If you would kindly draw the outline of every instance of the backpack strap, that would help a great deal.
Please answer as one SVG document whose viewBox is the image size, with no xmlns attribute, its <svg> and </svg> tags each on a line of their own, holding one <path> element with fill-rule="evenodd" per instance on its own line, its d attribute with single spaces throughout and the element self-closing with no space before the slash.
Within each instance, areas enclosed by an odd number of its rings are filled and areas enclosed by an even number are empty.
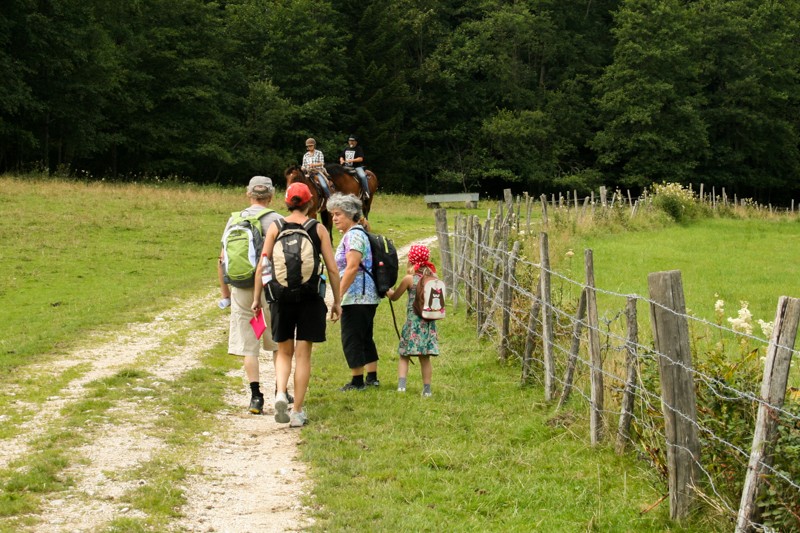
<svg viewBox="0 0 800 533">
<path fill-rule="evenodd" d="M 317 226 L 319 223 L 315 218 L 310 218 L 306 221 L 302 225 L 311 238 L 312 231 L 317 234 L 317 239 L 319 239 L 319 236 L 317 232 Z M 322 272 L 322 263 L 319 258 L 321 254 L 321 249 L 317 249 L 315 244 L 315 259 L 318 265 L 316 274 L 321 276 Z M 313 238 L 311 240 L 313 245 L 316 242 Z"/>
<path fill-rule="evenodd" d="M 366 273 L 368 275 L 374 280 L 374 278 L 372 274 L 365 266 L 363 261 L 359 263 L 359 269 Z M 367 233 L 366 230 L 361 226 L 357 226 L 359 227 L 354 226 L 352 229 L 357 229 L 363 232 L 366 237 Z M 368 240 L 368 244 L 369 246 L 369 242 Z"/>
<path fill-rule="evenodd" d="M 370 270 L 366 268 L 363 261 L 359 263 L 359 269 L 364 273 L 370 277 L 377 286 L 377 282 L 375 278 Z M 351 229 L 357 229 L 363 232 L 365 236 L 368 236 L 366 229 L 359 225 L 360 226 L 355 226 Z M 366 284 L 364 279 L 362 282 L 362 296 L 365 295 L 366 289 Z M 368 243 L 371 252 L 371 246 L 368 238 Z M 373 256 L 373 263 L 375 259 Z"/>
<path fill-rule="evenodd" d="M 256 217 L 257 219 L 261 219 L 264 216 L 272 212 L 274 212 L 274 210 L 269 208 L 265 208 L 258 213 L 257 213 Z"/>
</svg>

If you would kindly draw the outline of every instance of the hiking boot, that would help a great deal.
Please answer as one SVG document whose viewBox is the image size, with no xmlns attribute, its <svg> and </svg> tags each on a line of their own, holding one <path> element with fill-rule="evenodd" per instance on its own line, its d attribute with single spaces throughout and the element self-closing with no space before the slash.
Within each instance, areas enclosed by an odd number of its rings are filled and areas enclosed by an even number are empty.
<svg viewBox="0 0 800 533">
<path fill-rule="evenodd" d="M 274 408 L 275 412 L 274 418 L 276 422 L 281 423 L 286 423 L 290 421 L 289 413 L 287 412 L 288 408 L 288 404 L 287 397 L 285 393 L 278 393 L 275 398 Z"/>
<path fill-rule="evenodd" d="M 373 386 L 377 387 L 380 386 L 380 382 L 377 378 L 375 379 L 366 378 L 365 383 L 366 386 Z"/>
<path fill-rule="evenodd" d="M 289 423 L 290 427 L 301 427 L 306 424 L 307 418 L 304 411 L 296 412 L 292 411 L 290 415 L 290 421 Z"/>
<path fill-rule="evenodd" d="M 358 391 L 362 391 L 366 389 L 366 385 L 356 385 L 351 382 L 349 382 L 338 390 L 344 392 L 356 390 Z"/>
<path fill-rule="evenodd" d="M 253 396 L 250 403 L 249 408 L 249 412 L 253 414 L 262 414 L 264 402 L 263 396 Z"/>
</svg>

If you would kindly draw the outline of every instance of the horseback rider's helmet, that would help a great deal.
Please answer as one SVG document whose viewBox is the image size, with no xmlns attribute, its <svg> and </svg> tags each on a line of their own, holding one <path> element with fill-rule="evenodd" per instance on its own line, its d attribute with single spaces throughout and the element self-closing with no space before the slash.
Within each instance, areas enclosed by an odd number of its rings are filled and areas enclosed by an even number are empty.
<svg viewBox="0 0 800 533">
<path fill-rule="evenodd" d="M 305 142 L 305 144 L 307 147 L 316 145 L 316 142 L 314 138 L 308 138 Z"/>
<path fill-rule="evenodd" d="M 356 136 L 351 134 L 348 138 L 348 141 L 353 141 L 358 142 L 358 140 Z"/>
</svg>

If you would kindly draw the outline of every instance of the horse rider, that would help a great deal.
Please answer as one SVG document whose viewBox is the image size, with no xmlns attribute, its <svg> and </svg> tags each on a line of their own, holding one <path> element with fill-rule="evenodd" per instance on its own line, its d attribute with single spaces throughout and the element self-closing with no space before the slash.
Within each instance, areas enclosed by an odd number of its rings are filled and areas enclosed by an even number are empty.
<svg viewBox="0 0 800 533">
<path fill-rule="evenodd" d="M 316 180 L 325 197 L 329 198 L 331 194 L 329 188 L 326 173 L 324 166 L 324 156 L 322 151 L 316 149 L 316 141 L 312 138 L 308 138 L 305 143 L 307 150 L 302 159 L 302 170 L 311 178 Z"/>
<path fill-rule="evenodd" d="M 369 198 L 369 191 L 368 180 L 364 166 L 364 152 L 362 147 L 358 145 L 358 138 L 354 135 L 348 136 L 348 146 L 342 152 L 339 158 L 339 162 L 344 166 L 350 170 L 354 170 L 360 182 L 365 199 Z"/>
</svg>

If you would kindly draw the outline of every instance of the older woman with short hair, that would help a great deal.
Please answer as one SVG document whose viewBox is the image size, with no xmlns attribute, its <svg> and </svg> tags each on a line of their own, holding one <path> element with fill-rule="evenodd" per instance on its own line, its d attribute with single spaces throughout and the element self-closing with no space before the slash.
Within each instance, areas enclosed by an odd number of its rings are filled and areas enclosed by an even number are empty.
<svg viewBox="0 0 800 533">
<path fill-rule="evenodd" d="M 334 256 L 341 280 L 340 288 L 342 296 L 341 337 L 344 354 L 351 372 L 351 381 L 342 387 L 341 391 L 363 390 L 368 386 L 376 386 L 380 384 L 377 375 L 378 352 L 373 337 L 374 318 L 380 299 L 377 293 L 375 283 L 370 274 L 373 260 L 369 242 L 364 227 L 360 224 L 363 217 L 362 202 L 355 196 L 336 193 L 328 200 L 327 209 L 332 216 L 334 225 L 343 235 Z M 365 368 L 367 373 L 365 380 L 364 374 Z"/>
</svg>

